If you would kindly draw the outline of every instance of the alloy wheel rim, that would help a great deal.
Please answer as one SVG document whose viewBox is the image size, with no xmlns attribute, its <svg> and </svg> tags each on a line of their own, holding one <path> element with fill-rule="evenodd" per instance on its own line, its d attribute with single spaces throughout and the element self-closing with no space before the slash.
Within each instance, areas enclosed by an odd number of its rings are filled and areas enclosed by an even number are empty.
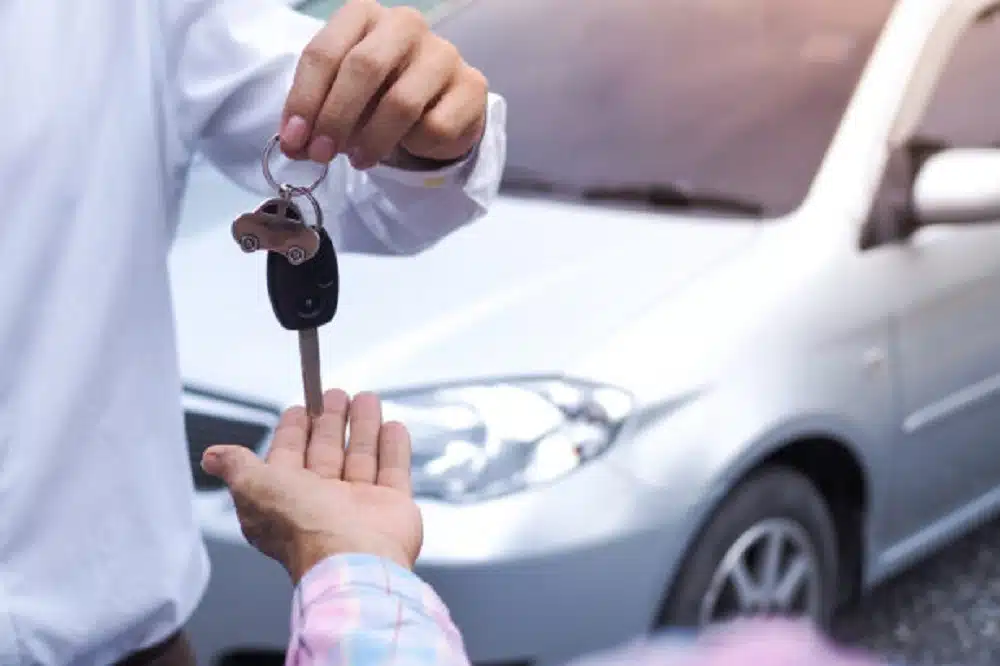
<svg viewBox="0 0 1000 666">
<path fill-rule="evenodd" d="M 703 626 L 743 616 L 762 615 L 803 616 L 819 621 L 822 607 L 822 581 L 818 556 L 805 529 L 792 520 L 775 518 L 757 523 L 743 533 L 728 550 L 714 573 L 701 604 L 699 623 Z"/>
</svg>

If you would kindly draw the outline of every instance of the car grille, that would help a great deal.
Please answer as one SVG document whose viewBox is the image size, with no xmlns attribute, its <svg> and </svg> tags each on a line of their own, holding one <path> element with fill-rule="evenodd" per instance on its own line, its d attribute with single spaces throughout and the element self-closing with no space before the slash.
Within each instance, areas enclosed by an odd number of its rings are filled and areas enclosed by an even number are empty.
<svg viewBox="0 0 1000 666">
<path fill-rule="evenodd" d="M 268 441 L 279 417 L 278 410 L 204 391 L 188 388 L 185 392 L 183 401 L 185 425 L 191 469 L 195 488 L 199 491 L 219 490 L 225 486 L 220 480 L 203 472 L 200 463 L 205 450 L 213 444 L 236 444 L 261 452 Z"/>
</svg>

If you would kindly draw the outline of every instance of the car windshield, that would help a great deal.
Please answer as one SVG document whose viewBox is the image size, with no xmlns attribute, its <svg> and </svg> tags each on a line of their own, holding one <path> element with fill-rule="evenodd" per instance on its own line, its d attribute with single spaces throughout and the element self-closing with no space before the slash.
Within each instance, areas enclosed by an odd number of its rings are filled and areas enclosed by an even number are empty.
<svg viewBox="0 0 1000 666">
<path fill-rule="evenodd" d="M 504 188 L 511 193 L 528 191 L 541 196 L 577 195 L 584 199 L 666 205 L 687 204 L 771 216 L 788 214 L 802 203 L 891 9 L 893 0 L 472 0 L 443 13 L 434 30 L 455 43 L 470 63 L 482 70 L 508 102 L 508 158 Z M 319 6 L 325 15 L 337 2 L 306 5 L 307 12 Z M 428 10 L 436 2 L 410 3 Z"/>
</svg>

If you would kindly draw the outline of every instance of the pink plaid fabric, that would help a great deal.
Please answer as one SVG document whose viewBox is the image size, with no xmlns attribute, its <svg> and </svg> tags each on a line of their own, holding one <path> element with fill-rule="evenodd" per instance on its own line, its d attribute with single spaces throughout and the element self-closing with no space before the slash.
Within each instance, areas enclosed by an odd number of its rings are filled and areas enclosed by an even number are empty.
<svg viewBox="0 0 1000 666">
<path fill-rule="evenodd" d="M 297 587 L 293 601 L 290 645 L 285 666 L 470 666 L 460 634 L 452 622 L 448 610 L 433 590 L 414 574 L 386 560 L 366 555 L 342 555 L 329 558 L 310 570 Z M 884 663 L 869 656 L 835 646 L 805 624 L 778 620 L 751 620 L 707 632 L 694 640 L 667 635 L 638 642 L 579 660 L 574 666 L 880 666 Z"/>
<path fill-rule="evenodd" d="M 387 560 L 365 555 L 339 555 L 324 560 L 304 576 L 295 592 L 292 607 L 291 638 L 285 666 L 469 666 L 460 633 L 452 622 L 447 608 L 434 591 L 414 574 Z"/>
</svg>

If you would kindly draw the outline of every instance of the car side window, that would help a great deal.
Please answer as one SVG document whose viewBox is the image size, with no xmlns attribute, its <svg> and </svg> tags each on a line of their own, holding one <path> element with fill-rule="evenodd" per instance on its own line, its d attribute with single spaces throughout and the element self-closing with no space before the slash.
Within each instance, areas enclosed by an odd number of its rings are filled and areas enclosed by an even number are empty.
<svg viewBox="0 0 1000 666">
<path fill-rule="evenodd" d="M 996 15 L 970 26 L 960 39 L 939 79 L 922 119 L 908 145 L 890 157 L 862 242 L 862 246 L 903 237 L 913 228 L 908 215 L 910 192 L 916 172 L 925 159 L 939 150 L 950 147 L 963 148 L 1000 146 L 1000 70 L 996 67 L 1000 59 L 1000 19 Z"/>
</svg>

